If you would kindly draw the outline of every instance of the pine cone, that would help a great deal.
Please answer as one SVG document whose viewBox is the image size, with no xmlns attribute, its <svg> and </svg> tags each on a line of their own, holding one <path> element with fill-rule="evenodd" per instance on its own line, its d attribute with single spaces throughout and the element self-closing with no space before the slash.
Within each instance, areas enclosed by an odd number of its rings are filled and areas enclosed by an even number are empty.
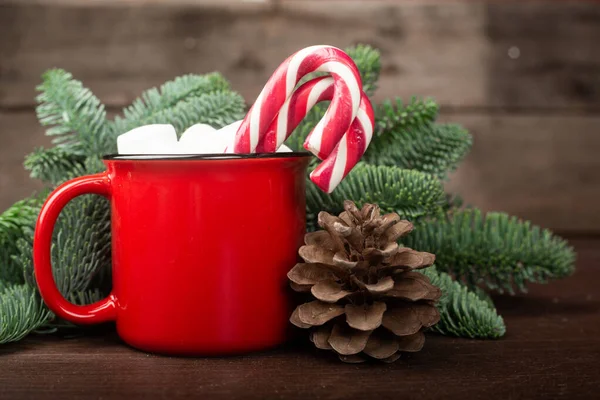
<svg viewBox="0 0 600 400">
<path fill-rule="evenodd" d="M 366 204 L 360 211 L 352 201 L 344 201 L 345 212 L 336 217 L 322 211 L 318 217 L 318 223 L 325 230 L 308 233 L 305 237 L 305 245 L 300 248 L 299 253 L 306 263 L 298 263 L 288 274 L 293 290 L 300 292 L 310 292 L 316 299 L 297 307 L 289 320 L 298 327 L 311 329 L 310 338 L 317 348 L 335 351 L 344 362 L 361 362 L 367 360 L 367 356 L 387 362 L 393 362 L 399 358 L 401 352 L 415 352 L 422 349 L 424 342 L 423 329 L 430 327 L 439 321 L 440 315 L 434 303 L 441 297 L 441 290 L 431 284 L 427 277 L 413 270 L 432 265 L 435 259 L 433 254 L 415 251 L 398 245 L 397 240 L 414 229 L 412 224 L 393 213 L 381 216 L 378 205 Z"/>
</svg>

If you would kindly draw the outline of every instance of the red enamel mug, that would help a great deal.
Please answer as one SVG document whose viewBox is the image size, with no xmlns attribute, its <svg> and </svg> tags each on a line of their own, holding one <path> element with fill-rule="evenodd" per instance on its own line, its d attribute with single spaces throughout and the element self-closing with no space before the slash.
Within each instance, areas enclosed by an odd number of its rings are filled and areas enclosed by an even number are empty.
<svg viewBox="0 0 600 400">
<path fill-rule="evenodd" d="M 272 154 L 185 156 L 108 156 L 104 158 L 107 172 L 73 179 L 58 187 L 49 197 L 42 209 L 37 223 L 34 241 L 35 274 L 41 295 L 50 309 L 63 319 L 83 325 L 115 320 L 119 336 L 129 345 L 150 352 L 186 355 L 216 355 L 241 353 L 274 347 L 285 341 L 289 331 L 288 319 L 292 311 L 286 274 L 298 262 L 297 254 L 305 233 L 305 177 L 310 155 L 306 153 L 276 153 Z M 52 273 L 50 250 L 54 225 L 63 207 L 76 196 L 91 193 L 107 197 L 111 203 L 113 289 L 108 297 L 92 305 L 80 306 L 68 302 L 57 289 Z"/>
</svg>

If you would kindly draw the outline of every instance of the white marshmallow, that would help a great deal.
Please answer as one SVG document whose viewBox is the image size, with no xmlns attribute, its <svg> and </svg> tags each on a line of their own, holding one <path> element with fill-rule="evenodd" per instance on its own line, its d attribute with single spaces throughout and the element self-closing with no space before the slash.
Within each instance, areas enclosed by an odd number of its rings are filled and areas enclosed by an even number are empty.
<svg viewBox="0 0 600 400">
<path fill-rule="evenodd" d="M 220 129 L 217 132 L 222 138 L 226 143 L 226 148 L 224 149 L 224 153 L 233 153 L 234 144 L 235 136 L 243 120 L 239 120 Z"/>
<path fill-rule="evenodd" d="M 135 128 L 125 133 L 118 136 L 117 140 L 118 154 L 172 154 L 177 151 L 177 135 L 174 127 L 169 124 L 154 124 Z"/>
<path fill-rule="evenodd" d="M 148 155 L 153 154 L 162 155 L 189 154 L 221 154 L 227 152 L 232 154 L 236 133 L 243 121 L 239 120 L 218 130 L 206 124 L 197 124 L 190 127 L 184 132 L 178 142 L 174 126 L 167 124 L 158 124 L 142 126 L 118 136 L 117 143 L 119 154 L 127 154 Z M 291 152 L 292 150 L 283 144 L 276 152 Z"/>
<path fill-rule="evenodd" d="M 182 135 L 178 144 L 178 154 L 206 154 L 223 153 L 225 148 L 226 144 L 217 134 L 217 130 L 209 125 L 203 124 L 197 124 L 188 128 Z"/>
</svg>

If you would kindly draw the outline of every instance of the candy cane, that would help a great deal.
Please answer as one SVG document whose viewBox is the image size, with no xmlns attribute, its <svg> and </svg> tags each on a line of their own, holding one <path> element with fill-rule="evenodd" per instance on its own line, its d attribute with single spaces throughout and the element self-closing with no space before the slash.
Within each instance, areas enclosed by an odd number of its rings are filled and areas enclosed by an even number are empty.
<svg viewBox="0 0 600 400">
<path fill-rule="evenodd" d="M 311 174 L 311 180 L 324 191 L 330 194 L 362 157 L 372 138 L 374 123 L 374 113 L 368 97 L 362 92 L 361 100 L 357 114 L 350 127 L 330 154 Z M 312 80 L 300 86 L 284 104 L 276 118 L 266 131 L 263 142 L 256 147 L 259 152 L 274 152 L 282 144 L 298 125 L 314 105 L 320 101 L 331 100 L 335 93 L 335 80 L 330 77 L 321 77 Z"/>
<path fill-rule="evenodd" d="M 254 153 L 259 143 L 263 141 L 266 130 L 277 116 L 286 100 L 291 96 L 298 82 L 309 73 L 317 71 L 324 71 L 330 73 L 334 81 L 334 95 L 331 103 L 325 115 L 309 135 L 306 140 L 304 147 L 322 160 L 330 155 L 356 116 L 360 105 L 362 85 L 357 67 L 349 56 L 340 49 L 330 46 L 312 46 L 299 51 L 288 58 L 277 68 L 259 95 L 256 101 L 244 119 L 236 134 L 233 152 L 238 153 Z"/>
</svg>

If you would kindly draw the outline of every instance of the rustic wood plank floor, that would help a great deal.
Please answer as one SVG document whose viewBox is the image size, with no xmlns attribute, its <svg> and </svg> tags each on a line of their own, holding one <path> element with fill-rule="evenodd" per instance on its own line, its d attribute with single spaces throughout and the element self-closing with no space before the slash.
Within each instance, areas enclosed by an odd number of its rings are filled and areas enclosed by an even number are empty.
<svg viewBox="0 0 600 400">
<path fill-rule="evenodd" d="M 600 294 L 597 290 L 600 276 L 600 239 L 577 239 L 572 241 L 578 252 L 578 269 L 573 277 L 544 286 L 533 286 L 529 295 L 513 297 L 500 296 L 495 299 L 508 327 L 507 337 L 497 341 L 482 341 L 459 339 L 430 335 L 423 351 L 391 365 L 346 365 L 324 356 L 308 346 L 294 344 L 281 349 L 243 357 L 191 359 L 149 355 L 129 348 L 119 342 L 110 327 L 76 338 L 33 337 L 19 343 L 0 347 L 0 399 L 74 398 L 81 399 L 161 398 L 168 399 L 181 397 L 278 399 L 301 398 L 335 399 L 340 398 L 402 399 L 457 398 L 545 398 L 597 398 L 600 379 Z"/>
</svg>

